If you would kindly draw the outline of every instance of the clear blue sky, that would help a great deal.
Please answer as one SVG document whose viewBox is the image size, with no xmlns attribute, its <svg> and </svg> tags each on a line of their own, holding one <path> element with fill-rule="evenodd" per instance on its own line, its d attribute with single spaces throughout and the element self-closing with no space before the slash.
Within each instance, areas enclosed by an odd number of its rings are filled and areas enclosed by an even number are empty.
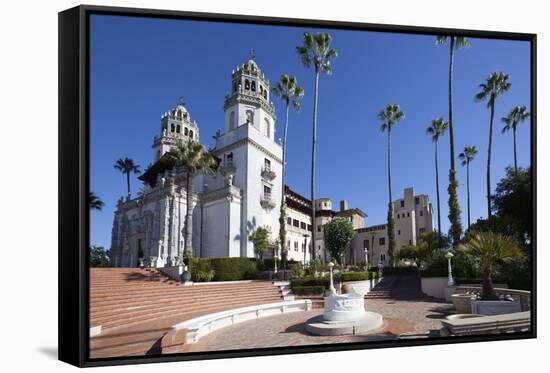
<svg viewBox="0 0 550 373">
<path fill-rule="evenodd" d="M 129 157 L 144 168 L 153 161 L 152 140 L 158 134 L 160 115 L 173 107 L 180 96 L 184 97 L 191 115 L 200 125 L 201 142 L 210 147 L 217 127 L 223 129 L 223 98 L 230 90 L 230 71 L 246 60 L 250 47 L 256 50 L 256 61 L 273 85 L 282 73 L 295 74 L 305 93 L 300 113 L 291 113 L 288 143 L 288 184 L 299 193 L 309 197 L 313 71 L 302 66 L 295 52 L 304 31 L 316 32 L 322 29 L 314 29 L 107 16 L 91 16 L 91 80 L 90 84 L 91 122 L 91 189 L 107 204 L 101 212 L 93 211 L 91 217 L 91 243 L 109 248 L 114 209 L 118 198 L 126 193 L 125 177 L 112 166 L 118 158 Z M 381 132 L 377 114 L 387 103 L 399 103 L 406 116 L 393 130 L 393 196 L 398 199 L 405 187 L 413 186 L 417 194 L 428 194 L 435 208 L 434 145 L 424 131 L 434 117 L 447 117 L 448 46 L 437 46 L 432 36 L 334 30 L 330 31 L 339 56 L 333 63 L 333 75 L 320 77 L 318 126 L 317 197 L 330 197 L 336 205 L 340 199 L 347 199 L 351 207 L 359 207 L 368 214 L 366 225 L 385 223 L 387 188 L 386 157 L 386 136 Z M 513 163 L 512 134 L 501 135 L 501 118 L 515 105 L 530 105 L 530 71 L 529 42 L 472 39 L 470 48 L 457 52 L 455 61 L 454 117 L 456 155 L 467 145 L 476 145 L 480 152 L 471 166 L 472 221 L 486 216 L 485 183 L 489 114 L 486 104 L 473 102 L 479 85 L 493 70 L 510 74 L 512 89 L 497 100 L 494 134 L 492 170 L 493 189 L 504 173 L 504 168 Z M 449 163 L 449 148 L 447 135 L 440 140 L 440 166 L 442 231 L 448 230 L 446 185 Z M 530 138 L 529 123 L 524 123 L 518 130 L 518 156 L 520 166 L 529 166 Z M 462 221 L 466 224 L 466 172 L 457 160 Z M 278 117 L 276 137 L 282 137 L 283 105 L 273 95 Z M 141 187 L 138 179 L 132 177 L 132 194 Z"/>
</svg>

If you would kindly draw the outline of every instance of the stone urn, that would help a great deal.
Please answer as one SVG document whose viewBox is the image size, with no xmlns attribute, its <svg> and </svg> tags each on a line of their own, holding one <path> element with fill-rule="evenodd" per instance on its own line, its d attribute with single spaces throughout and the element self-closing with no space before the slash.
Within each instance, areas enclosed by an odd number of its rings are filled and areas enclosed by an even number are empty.
<svg viewBox="0 0 550 373">
<path fill-rule="evenodd" d="M 454 294 L 451 296 L 452 302 L 453 304 L 458 315 L 459 314 L 470 314 L 472 313 L 471 302 L 472 298 L 475 298 L 475 295 L 467 294 Z"/>
</svg>

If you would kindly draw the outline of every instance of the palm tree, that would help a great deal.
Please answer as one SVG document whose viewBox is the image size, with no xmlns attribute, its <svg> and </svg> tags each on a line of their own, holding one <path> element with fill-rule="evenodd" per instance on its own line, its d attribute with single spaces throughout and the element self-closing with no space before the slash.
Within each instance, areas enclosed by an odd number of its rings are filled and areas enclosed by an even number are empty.
<svg viewBox="0 0 550 373">
<path fill-rule="evenodd" d="M 436 195 L 437 199 L 438 221 L 438 232 L 441 233 L 440 201 L 439 182 L 438 159 L 438 143 L 439 137 L 444 134 L 448 127 L 448 123 L 443 120 L 443 118 L 437 118 L 431 121 L 431 125 L 426 129 L 426 133 L 431 136 L 433 141 L 435 145 L 435 160 L 436 182 Z"/>
<path fill-rule="evenodd" d="M 103 206 L 105 205 L 104 203 L 94 192 L 90 191 L 89 194 L 89 208 L 92 210 L 96 210 L 101 211 Z"/>
<path fill-rule="evenodd" d="M 511 237 L 489 231 L 485 232 L 474 232 L 470 235 L 470 239 L 465 243 L 459 246 L 460 251 L 476 256 L 480 259 L 484 274 L 482 295 L 482 299 L 489 300 L 499 299 L 495 293 L 492 282 L 492 271 L 493 265 L 497 262 L 508 258 L 512 258 L 522 256 L 522 252 L 516 240 Z"/>
<path fill-rule="evenodd" d="M 133 160 L 128 158 L 124 158 L 124 159 L 121 158 L 116 161 L 114 168 L 120 171 L 127 176 L 127 186 L 128 196 L 132 195 L 131 194 L 130 187 L 130 173 L 139 174 L 141 173 L 140 166 L 136 164 L 135 164 Z"/>
<path fill-rule="evenodd" d="M 280 215 L 280 221 L 279 240 L 281 248 L 281 252 L 284 262 L 286 259 L 286 251 L 285 206 L 285 194 L 284 190 L 285 186 L 286 168 L 286 150 L 288 122 L 290 103 L 296 112 L 300 110 L 300 100 L 304 94 L 304 89 L 298 86 L 297 78 L 286 74 L 282 74 L 276 86 L 272 88 L 273 93 L 281 98 L 281 99 L 285 105 L 285 121 L 282 148 L 282 170 L 281 181 L 282 189 Z"/>
<path fill-rule="evenodd" d="M 477 154 L 477 150 L 475 146 L 466 146 L 463 151 L 463 152 L 459 154 L 459 159 L 462 160 L 462 166 L 466 166 L 467 176 L 467 208 L 468 226 L 468 230 L 471 224 L 470 215 L 470 189 L 469 168 L 470 162 L 474 159 L 476 154 Z"/>
<path fill-rule="evenodd" d="M 394 125 L 404 118 L 404 114 L 400 109 L 399 105 L 395 104 L 390 104 L 378 114 L 378 119 L 382 121 L 381 128 L 382 132 L 386 131 L 388 136 L 387 139 L 387 161 L 389 202 L 388 203 L 387 225 L 388 241 L 388 254 L 393 265 L 393 253 L 395 245 L 394 225 L 393 212 L 391 178 L 391 130 Z"/>
<path fill-rule="evenodd" d="M 451 233 L 454 247 L 458 244 L 462 232 L 462 228 L 460 220 L 460 206 L 458 202 L 457 192 L 458 184 L 456 179 L 455 162 L 454 136 L 453 115 L 453 78 L 454 56 L 455 50 L 469 47 L 469 41 L 466 37 L 450 36 L 441 35 L 443 36 L 437 36 L 436 40 L 437 44 L 445 44 L 449 41 L 449 58 L 448 81 L 448 111 L 450 154 L 449 184 L 448 189 L 449 198 L 448 202 L 449 206 L 449 218 L 451 225 Z"/>
<path fill-rule="evenodd" d="M 516 133 L 517 125 L 525 121 L 530 115 L 530 114 L 527 110 L 526 106 L 517 106 L 511 110 L 507 116 L 502 118 L 502 122 L 505 124 L 502 130 L 503 135 L 506 131 L 512 130 L 513 134 L 513 144 L 514 164 L 514 168 L 517 173 L 517 163 L 516 138 Z"/>
<path fill-rule="evenodd" d="M 312 238 L 311 251 L 312 259 L 315 258 L 314 248 L 315 222 L 315 173 L 316 149 L 317 117 L 318 104 L 319 78 L 320 73 L 331 74 L 332 70 L 330 66 L 332 60 L 337 57 L 337 53 L 335 49 L 331 48 L 331 36 L 327 33 L 318 33 L 314 36 L 307 32 L 303 33 L 303 45 L 295 47 L 303 65 L 308 68 L 313 65 L 314 69 L 315 83 L 314 88 L 313 111 L 312 138 L 311 176 L 311 195 L 312 209 L 311 213 L 312 225 Z"/>
<path fill-rule="evenodd" d="M 490 172 L 492 149 L 492 138 L 494 118 L 495 104 L 496 98 L 511 88 L 511 84 L 509 81 L 509 75 L 501 72 L 500 73 L 492 72 L 484 83 L 479 84 L 481 91 L 474 97 L 477 102 L 487 99 L 488 101 L 487 106 L 490 110 L 489 140 L 488 147 L 487 170 L 487 201 L 488 217 L 491 217 L 491 193 Z"/>
<path fill-rule="evenodd" d="M 192 229 L 191 222 L 192 216 L 193 178 L 199 171 L 209 175 L 213 175 L 217 168 L 217 163 L 214 157 L 199 143 L 192 140 L 185 141 L 179 140 L 173 148 L 168 153 L 168 158 L 174 167 L 185 167 L 186 179 L 186 212 L 184 224 L 185 230 L 184 250 L 188 255 L 192 252 L 191 248 L 192 244 Z"/>
</svg>

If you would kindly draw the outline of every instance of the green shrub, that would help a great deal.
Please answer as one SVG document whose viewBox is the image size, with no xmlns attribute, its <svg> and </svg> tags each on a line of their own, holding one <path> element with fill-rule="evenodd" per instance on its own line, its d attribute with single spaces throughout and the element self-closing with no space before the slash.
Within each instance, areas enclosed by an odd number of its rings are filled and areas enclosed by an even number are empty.
<svg viewBox="0 0 550 373">
<path fill-rule="evenodd" d="M 287 269 L 294 272 L 298 277 L 303 277 L 305 273 L 304 270 L 303 265 L 301 262 L 293 261 L 295 260 L 291 260 L 287 262 Z"/>
<path fill-rule="evenodd" d="M 293 291 L 295 295 L 303 296 L 306 295 L 316 296 L 323 295 L 325 288 L 324 286 L 296 286 L 298 287 L 293 287 Z"/>
<path fill-rule="evenodd" d="M 378 272 L 346 272 L 342 273 L 342 281 L 346 282 L 347 281 L 361 281 L 370 280 L 376 278 L 378 278 Z"/>
<path fill-rule="evenodd" d="M 252 279 L 255 277 L 256 270 L 257 268 L 255 260 L 251 260 L 250 258 L 240 257 L 224 257 L 220 258 L 208 258 L 212 269 L 215 271 L 214 277 L 214 281 L 232 281 Z"/>
<path fill-rule="evenodd" d="M 330 280 L 327 278 L 316 278 L 312 277 L 298 278 L 295 277 L 290 280 L 290 283 L 293 289 L 296 287 L 322 286 L 325 288 L 329 288 Z"/>
</svg>

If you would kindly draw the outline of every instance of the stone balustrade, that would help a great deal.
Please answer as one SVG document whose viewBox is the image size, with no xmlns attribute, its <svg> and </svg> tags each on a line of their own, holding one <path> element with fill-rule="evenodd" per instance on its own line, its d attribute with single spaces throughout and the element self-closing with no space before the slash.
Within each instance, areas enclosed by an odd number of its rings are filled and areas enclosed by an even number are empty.
<svg viewBox="0 0 550 373">
<path fill-rule="evenodd" d="M 530 291 L 502 288 L 494 288 L 496 295 L 500 298 L 506 298 L 519 299 L 521 311 L 530 311 L 531 307 L 531 293 Z M 469 294 L 474 295 L 481 296 L 482 292 L 482 286 L 457 286 L 454 294 Z"/>
</svg>

